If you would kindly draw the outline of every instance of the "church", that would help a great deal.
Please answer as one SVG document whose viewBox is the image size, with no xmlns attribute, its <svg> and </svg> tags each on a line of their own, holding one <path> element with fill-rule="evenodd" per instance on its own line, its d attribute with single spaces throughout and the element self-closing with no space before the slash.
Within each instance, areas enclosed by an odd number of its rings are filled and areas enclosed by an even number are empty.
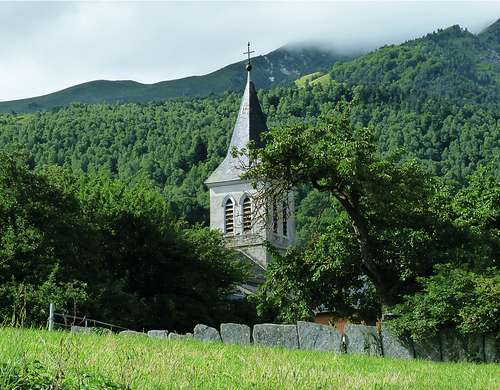
<svg viewBox="0 0 500 390">
<path fill-rule="evenodd" d="M 264 205 L 254 199 L 257 192 L 250 182 L 241 178 L 247 164 L 243 161 L 246 157 L 234 156 L 233 150 L 240 150 L 246 147 L 251 140 L 258 146 L 263 146 L 262 134 L 268 131 L 265 117 L 262 111 L 254 84 L 251 80 L 252 66 L 250 62 L 250 51 L 248 49 L 247 80 L 228 150 L 225 158 L 205 182 L 209 190 L 210 200 L 210 228 L 219 230 L 224 234 L 226 246 L 240 252 L 245 259 L 251 263 L 255 275 L 263 275 L 271 259 L 267 248 L 268 244 L 283 251 L 295 241 L 295 228 L 293 194 L 289 193 L 286 200 L 268 202 Z M 255 289 L 249 288 L 250 292 Z"/>
</svg>

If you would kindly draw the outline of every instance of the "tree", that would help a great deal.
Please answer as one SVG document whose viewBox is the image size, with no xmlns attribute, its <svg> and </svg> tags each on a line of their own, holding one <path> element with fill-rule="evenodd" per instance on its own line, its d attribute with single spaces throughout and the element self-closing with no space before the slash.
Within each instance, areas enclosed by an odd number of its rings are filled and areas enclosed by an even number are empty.
<svg viewBox="0 0 500 390">
<path fill-rule="evenodd" d="M 442 245 L 445 241 L 452 246 L 454 241 L 446 215 L 435 214 L 435 209 L 443 207 L 444 198 L 440 184 L 414 160 L 402 158 L 402 154 L 382 155 L 377 151 L 373 129 L 366 127 L 356 127 L 352 124 L 351 104 L 344 101 L 338 104 L 332 115 L 324 116 L 316 125 L 296 124 L 271 130 L 267 136 L 267 145 L 259 150 L 250 144 L 249 151 L 241 151 L 249 154 L 249 161 L 254 161 L 245 176 L 259 189 L 259 196 L 264 202 L 272 197 L 280 196 L 302 185 L 309 185 L 321 192 L 328 192 L 342 208 L 349 218 L 352 234 L 357 244 L 361 269 L 374 285 L 383 305 L 389 307 L 400 301 L 402 294 L 414 289 L 416 276 L 430 274 L 434 263 L 441 261 L 447 254 Z"/>
<path fill-rule="evenodd" d="M 163 326 L 169 329 L 187 330 L 199 322 L 215 324 L 222 318 L 228 318 L 225 307 L 227 294 L 245 277 L 245 267 L 237 260 L 236 253 L 226 249 L 221 234 L 199 226 L 189 226 L 174 216 L 166 199 L 149 181 L 139 178 L 132 184 L 100 174 L 74 175 L 59 167 L 47 166 L 36 172 L 26 162 L 25 156 L 0 154 L 0 322 L 26 318 L 25 324 L 41 325 L 47 317 L 46 309 L 51 301 L 58 304 L 58 311 L 74 312 L 76 304 L 79 312 L 120 325 L 138 329 Z"/>
<path fill-rule="evenodd" d="M 467 179 L 469 184 L 457 192 L 450 200 L 450 217 L 457 231 L 461 231 L 462 243 L 457 249 L 461 255 L 456 258 L 449 257 L 450 263 L 435 266 L 432 275 L 418 278 L 420 289 L 416 294 L 405 296 L 403 302 L 395 307 L 395 311 L 399 316 L 392 322 L 395 330 L 402 335 L 409 336 L 415 339 L 420 339 L 445 328 L 453 327 L 463 334 L 495 334 L 499 336 L 500 329 L 498 318 L 500 311 L 500 273 L 498 269 L 498 255 L 500 251 L 500 186 L 493 173 L 491 167 L 481 167 Z"/>
</svg>

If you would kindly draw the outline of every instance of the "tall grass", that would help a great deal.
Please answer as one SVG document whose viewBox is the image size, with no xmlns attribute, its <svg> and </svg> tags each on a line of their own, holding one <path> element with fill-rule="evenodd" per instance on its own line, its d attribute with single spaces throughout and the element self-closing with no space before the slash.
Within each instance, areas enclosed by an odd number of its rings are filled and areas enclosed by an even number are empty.
<svg viewBox="0 0 500 390">
<path fill-rule="evenodd" d="M 218 343 L 203 343 L 192 340 L 164 340 L 130 336 L 80 334 L 0 328 L 0 389 L 174 389 L 178 388 L 201 389 L 446 389 L 500 389 L 500 365 L 463 363 L 438 363 L 414 360 L 410 361 L 352 355 L 338 355 L 319 352 L 267 348 L 256 346 L 235 346 Z"/>
</svg>

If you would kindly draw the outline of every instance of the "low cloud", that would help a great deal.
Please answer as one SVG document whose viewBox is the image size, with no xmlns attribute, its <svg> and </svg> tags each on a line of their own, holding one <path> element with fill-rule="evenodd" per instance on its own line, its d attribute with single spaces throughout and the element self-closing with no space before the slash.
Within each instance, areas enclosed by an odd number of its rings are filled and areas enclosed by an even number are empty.
<svg viewBox="0 0 500 390">
<path fill-rule="evenodd" d="M 256 54 L 264 54 L 286 44 L 296 42 L 315 42 L 336 51 L 368 50 L 390 43 L 398 43 L 421 36 L 436 29 L 458 24 L 476 33 L 500 17 L 500 2 L 470 2 L 220 2 L 110 3 L 103 2 L 83 3 L 0 3 L 0 101 L 41 95 L 93 79 L 131 79 L 148 83 L 177 78 L 195 74 L 204 74 L 241 59 L 247 40 L 251 41 Z"/>
</svg>

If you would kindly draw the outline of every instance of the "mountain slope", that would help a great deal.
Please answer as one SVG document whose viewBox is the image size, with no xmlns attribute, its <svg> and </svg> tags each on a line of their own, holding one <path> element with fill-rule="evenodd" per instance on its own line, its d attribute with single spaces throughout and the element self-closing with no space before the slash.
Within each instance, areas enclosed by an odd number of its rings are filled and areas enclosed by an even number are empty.
<svg viewBox="0 0 500 390">
<path fill-rule="evenodd" d="M 400 45 L 388 45 L 368 54 L 356 58 L 351 61 L 334 64 L 327 77 L 332 80 L 352 86 L 357 85 L 363 86 L 363 93 L 399 93 L 400 99 L 413 102 L 420 101 L 430 97 L 447 99 L 463 103 L 494 103 L 500 94 L 500 19 L 477 36 L 456 25 L 427 35 L 421 38 L 406 42 Z M 310 85 L 321 81 L 316 77 L 308 80 Z M 326 81 L 323 75 L 321 82 Z M 301 79 L 307 80 L 307 75 Z M 296 85 L 302 85 L 299 80 Z"/>
<path fill-rule="evenodd" d="M 246 74 L 242 71 L 244 61 L 227 66 L 209 74 L 201 76 L 195 76 L 152 84 L 143 84 L 132 81 L 109 81 L 103 80 L 93 81 L 74 86 L 57 92 L 42 96 L 12 101 L 0 102 L 0 112 L 32 112 L 46 110 L 61 106 L 66 106 L 72 103 L 100 103 L 160 101 L 169 98 L 181 96 L 206 96 L 212 93 L 220 93 L 233 90 L 240 90 L 244 86 Z M 255 57 L 253 61 L 254 65 L 253 79 L 260 88 L 268 88 L 278 85 L 285 85 L 290 83 L 301 75 L 318 70 L 326 70 L 337 60 L 345 57 L 314 48 L 297 48 L 283 47 L 266 55 Z"/>
<path fill-rule="evenodd" d="M 354 90 L 359 92 L 359 103 L 352 108 L 356 124 L 374 127 L 381 151 L 388 152 L 404 147 L 408 154 L 417 157 L 437 175 L 443 176 L 450 184 L 462 185 L 479 164 L 491 164 L 500 180 L 500 93 L 498 86 L 500 71 L 496 65 L 495 34 L 490 35 L 490 29 L 476 36 L 458 28 L 450 28 L 401 45 L 388 46 L 352 60 L 335 64 L 330 73 L 313 75 L 319 82 L 303 79 L 298 85 L 282 86 L 259 92 L 259 97 L 270 128 L 297 121 L 314 124 L 320 113 L 330 113 L 339 99 L 352 97 Z M 112 104 L 74 105 L 56 110 L 33 114 L 0 114 L 0 149 L 17 150 L 20 145 L 29 151 L 34 165 L 41 167 L 48 164 L 58 164 L 77 172 L 104 171 L 133 182 L 144 175 L 156 183 L 169 199 L 175 212 L 191 221 L 207 221 L 208 195 L 203 182 L 225 157 L 241 97 L 242 87 L 239 91 L 200 98 L 187 97 L 149 104 Z M 238 72 L 244 76 L 244 70 L 238 64 Z"/>
</svg>

